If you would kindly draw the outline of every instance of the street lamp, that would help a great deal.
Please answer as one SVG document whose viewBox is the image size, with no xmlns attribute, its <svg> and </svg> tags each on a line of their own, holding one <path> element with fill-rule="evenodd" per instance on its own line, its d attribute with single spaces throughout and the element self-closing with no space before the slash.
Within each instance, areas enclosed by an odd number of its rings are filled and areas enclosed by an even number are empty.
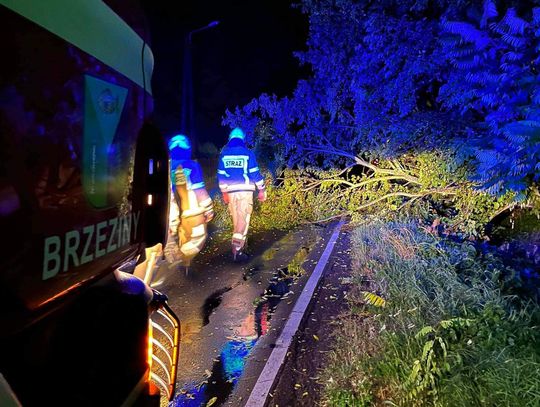
<svg viewBox="0 0 540 407">
<path fill-rule="evenodd" d="M 203 27 L 197 29 L 190 32 L 189 31 L 188 38 L 188 44 L 191 45 L 192 38 L 192 34 L 197 33 L 216 26 L 219 24 L 219 21 L 212 21 L 207 25 Z"/>
<path fill-rule="evenodd" d="M 184 49 L 183 74 L 182 93 L 181 126 L 181 132 L 188 135 L 191 139 L 192 145 L 196 147 L 198 145 L 195 127 L 194 104 L 194 100 L 192 76 L 192 53 L 191 49 L 192 45 L 192 35 L 199 32 L 215 27 L 219 24 L 219 21 L 213 21 L 205 26 L 191 31 L 186 35 Z"/>
</svg>

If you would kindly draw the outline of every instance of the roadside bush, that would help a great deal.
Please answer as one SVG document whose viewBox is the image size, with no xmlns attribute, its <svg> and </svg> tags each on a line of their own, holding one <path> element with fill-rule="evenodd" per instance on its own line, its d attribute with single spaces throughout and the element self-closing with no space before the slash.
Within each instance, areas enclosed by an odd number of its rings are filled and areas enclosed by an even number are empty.
<svg viewBox="0 0 540 407">
<path fill-rule="evenodd" d="M 351 313 L 343 319 L 343 326 L 337 333 L 337 344 L 326 373 L 325 398 L 327 405 L 348 406 L 391 405 L 412 406 L 540 406 L 540 350 L 537 345 L 540 339 L 539 322 L 540 314 L 538 305 L 506 294 L 506 286 L 501 283 L 505 275 L 513 272 L 493 255 L 481 255 L 470 242 L 454 243 L 442 240 L 412 223 L 375 223 L 357 228 L 353 234 L 353 278 L 357 283 L 349 296 Z"/>
</svg>

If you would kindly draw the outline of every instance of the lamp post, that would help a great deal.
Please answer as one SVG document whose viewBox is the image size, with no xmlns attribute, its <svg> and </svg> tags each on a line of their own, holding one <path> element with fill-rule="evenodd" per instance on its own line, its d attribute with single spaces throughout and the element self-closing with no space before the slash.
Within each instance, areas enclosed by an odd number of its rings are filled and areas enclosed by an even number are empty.
<svg viewBox="0 0 540 407">
<path fill-rule="evenodd" d="M 193 83 L 192 78 L 192 53 L 191 49 L 192 45 L 192 35 L 199 32 L 212 28 L 218 25 L 220 21 L 212 21 L 207 25 L 189 32 L 185 37 L 183 69 L 182 94 L 181 125 L 180 125 L 182 134 L 187 134 L 190 138 L 193 146 L 196 147 L 198 143 L 195 126 L 194 103 Z"/>
</svg>

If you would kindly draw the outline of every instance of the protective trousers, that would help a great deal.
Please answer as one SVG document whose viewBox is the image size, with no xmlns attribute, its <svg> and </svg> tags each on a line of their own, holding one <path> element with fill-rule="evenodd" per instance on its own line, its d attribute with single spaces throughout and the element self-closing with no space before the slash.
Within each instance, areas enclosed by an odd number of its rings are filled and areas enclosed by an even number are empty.
<svg viewBox="0 0 540 407">
<path fill-rule="evenodd" d="M 170 253 L 171 260 L 181 260 L 186 267 L 189 267 L 192 260 L 203 248 L 207 237 L 207 229 L 205 217 L 203 213 L 185 215 L 181 214 L 175 194 L 171 194 L 169 221 L 169 241 L 172 240 L 178 245 L 180 252 L 180 259 L 176 259 L 173 253 Z"/>
<path fill-rule="evenodd" d="M 199 213 L 198 215 L 186 216 L 187 217 L 182 216 L 181 219 L 179 232 L 180 248 L 184 261 L 184 266 L 189 266 L 192 259 L 203 249 L 207 236 L 207 228 L 204 215 Z"/>
<path fill-rule="evenodd" d="M 241 252 L 244 247 L 249 227 L 250 218 L 253 210 L 253 191 L 242 191 L 238 192 L 229 192 L 229 201 L 228 208 L 232 218 L 233 226 L 232 246 L 233 254 Z"/>
</svg>

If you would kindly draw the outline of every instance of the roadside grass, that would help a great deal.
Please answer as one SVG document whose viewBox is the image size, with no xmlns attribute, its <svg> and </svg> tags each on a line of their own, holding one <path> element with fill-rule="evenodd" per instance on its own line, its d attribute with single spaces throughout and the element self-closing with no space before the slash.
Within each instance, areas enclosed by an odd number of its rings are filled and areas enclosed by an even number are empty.
<svg viewBox="0 0 540 407">
<path fill-rule="evenodd" d="M 495 255 L 479 253 L 470 242 L 458 243 L 445 241 L 412 223 L 381 223 L 359 226 L 352 234 L 352 271 L 353 287 L 348 294 L 350 312 L 342 317 L 336 331 L 336 347 L 329 355 L 328 367 L 321 376 L 325 386 L 322 404 L 332 406 L 539 406 L 540 402 L 540 314 L 538 304 L 506 294 L 501 290 L 503 277 L 511 272 Z"/>
</svg>

